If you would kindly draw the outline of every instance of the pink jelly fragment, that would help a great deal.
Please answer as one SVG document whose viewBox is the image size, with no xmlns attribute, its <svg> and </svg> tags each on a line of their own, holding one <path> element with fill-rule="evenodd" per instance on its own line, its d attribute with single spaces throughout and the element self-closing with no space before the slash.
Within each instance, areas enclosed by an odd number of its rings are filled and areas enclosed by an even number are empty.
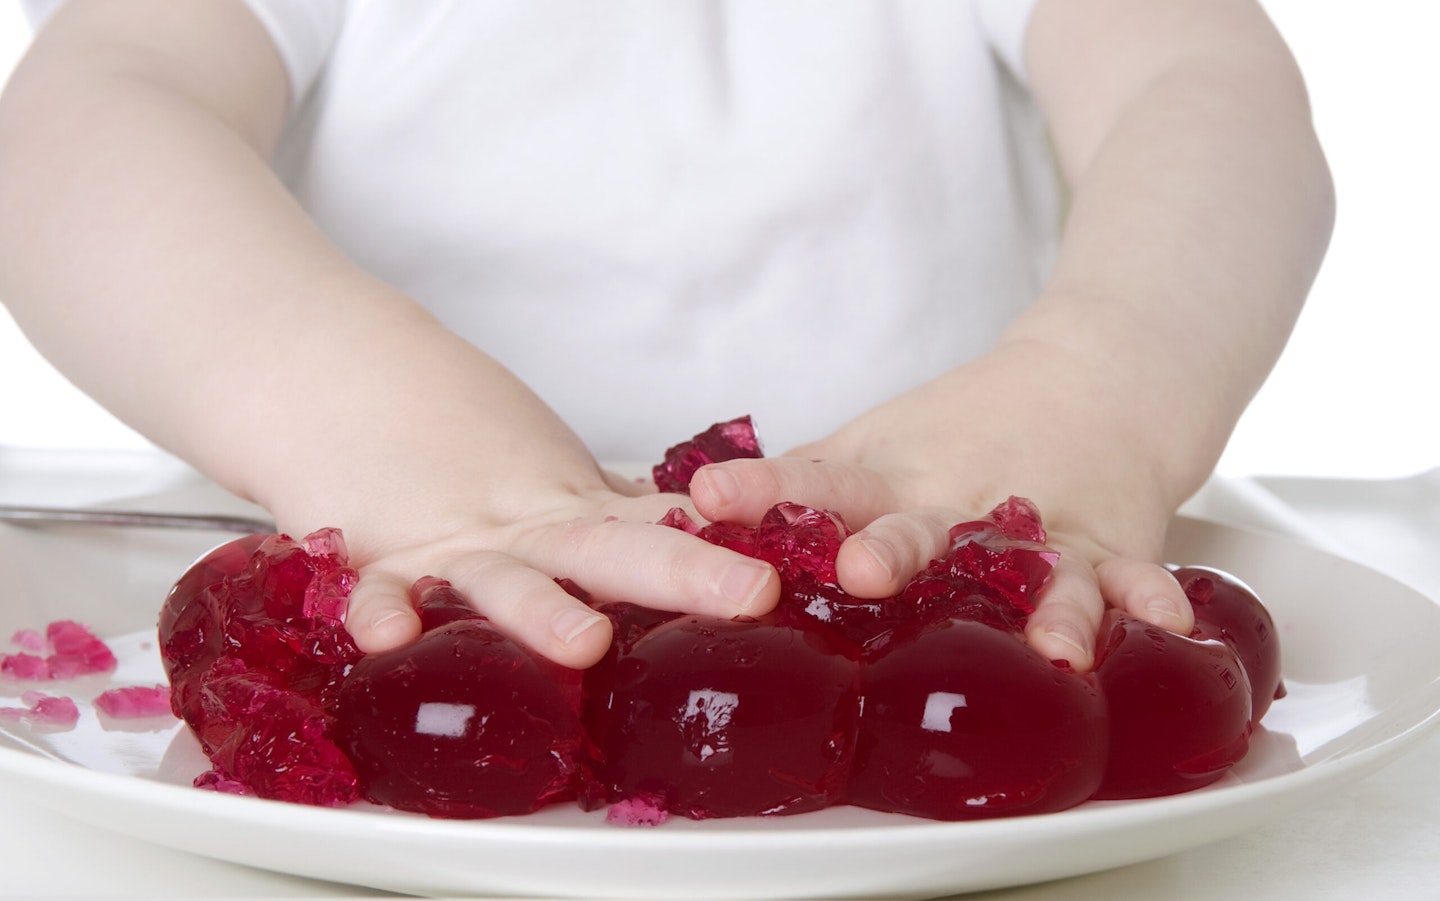
<svg viewBox="0 0 1440 901">
<path fill-rule="evenodd" d="M 303 596 L 302 613 L 306 617 L 323 619 L 338 623 L 343 623 L 350 593 L 358 581 L 358 574 L 356 570 L 347 566 L 341 566 L 321 573 L 307 585 Z"/>
<path fill-rule="evenodd" d="M 23 652 L 0 657 L 0 674 L 9 679 L 19 681 L 37 681 L 49 679 L 50 673 L 49 668 L 44 658 L 34 654 Z"/>
<path fill-rule="evenodd" d="M 16 632 L 12 638 L 12 643 L 23 651 L 35 654 L 43 654 L 46 649 L 45 639 L 42 633 L 34 629 L 23 629 Z"/>
<path fill-rule="evenodd" d="M 666 450 L 663 462 L 653 468 L 652 475 L 656 485 L 663 492 L 688 493 L 688 486 L 696 471 L 704 465 L 740 458 L 759 458 L 763 456 L 759 440 L 749 415 L 726 422 L 717 424 L 688 440 Z"/>
<path fill-rule="evenodd" d="M 168 686 L 158 684 L 154 686 L 132 686 L 109 689 L 98 696 L 94 702 L 96 708 L 107 716 L 117 719 L 138 719 L 163 716 L 171 716 L 170 693 Z"/>
<path fill-rule="evenodd" d="M 111 672 L 116 666 L 117 660 L 107 645 L 81 624 L 71 621 L 58 621 L 47 625 L 46 639 L 54 651 L 46 660 L 52 678 L 60 679 L 83 675 Z"/>
<path fill-rule="evenodd" d="M 243 783 L 237 780 L 227 777 L 215 769 L 211 769 L 197 777 L 193 783 L 194 787 L 227 794 L 242 795 L 250 795 L 249 791 Z"/>
<path fill-rule="evenodd" d="M 28 706 L 24 708 L 8 707 L 0 709 L 0 720 L 11 722 L 25 722 L 33 726 L 60 730 L 73 728 L 79 719 L 79 709 L 71 698 L 63 696 L 50 696 L 39 692 L 31 691 L 23 694 L 20 701 Z"/>
<path fill-rule="evenodd" d="M 71 621 L 55 621 L 47 626 L 44 636 L 34 630 L 23 630 L 14 636 L 13 641 L 27 650 L 14 654 L 0 655 L 0 676 L 17 681 L 59 680 L 112 671 L 116 665 L 116 659 L 108 646 L 81 624 Z"/>
<path fill-rule="evenodd" d="M 993 521 L 1008 538 L 1043 543 L 1047 536 L 1042 524 L 1040 513 L 1034 503 L 1025 498 L 1012 496 L 991 510 L 988 518 Z"/>
<path fill-rule="evenodd" d="M 651 827 L 661 825 L 669 819 L 669 815 L 660 797 L 655 795 L 642 794 L 619 801 L 609 807 L 605 820 L 608 824 L 629 827 Z"/>
</svg>

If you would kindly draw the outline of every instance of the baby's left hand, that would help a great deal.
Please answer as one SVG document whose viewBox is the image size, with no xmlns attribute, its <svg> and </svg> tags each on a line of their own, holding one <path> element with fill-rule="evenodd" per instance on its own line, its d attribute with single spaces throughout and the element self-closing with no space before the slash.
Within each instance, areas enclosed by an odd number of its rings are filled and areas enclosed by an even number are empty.
<svg viewBox="0 0 1440 901">
<path fill-rule="evenodd" d="M 703 517 L 754 523 L 774 503 L 790 501 L 838 512 L 856 532 L 842 545 L 836 565 L 842 589 L 860 598 L 882 598 L 897 594 L 914 575 L 949 549 L 951 525 L 979 518 L 1003 497 L 980 503 L 955 490 L 951 504 L 921 504 L 916 499 L 919 486 L 860 464 L 786 456 L 766 459 L 736 460 L 703 467 L 689 486 L 696 509 Z M 1163 542 L 1163 522 L 1142 552 L 1107 542 L 1121 530 L 1103 519 L 1108 511 L 1041 508 L 1049 523 L 1047 543 L 1061 555 L 1025 627 L 1028 644 L 1047 659 L 1065 660 L 1079 673 L 1093 667 L 1097 629 L 1107 604 L 1171 631 L 1188 635 L 1194 626 L 1193 611 L 1172 575 L 1152 559 Z"/>
</svg>

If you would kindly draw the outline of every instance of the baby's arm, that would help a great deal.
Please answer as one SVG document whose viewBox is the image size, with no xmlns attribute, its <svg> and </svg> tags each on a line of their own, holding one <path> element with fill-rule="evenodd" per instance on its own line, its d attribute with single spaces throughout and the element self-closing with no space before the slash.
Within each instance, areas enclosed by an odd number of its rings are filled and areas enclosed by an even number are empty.
<svg viewBox="0 0 1440 901">
<path fill-rule="evenodd" d="M 841 549 L 840 581 L 857 595 L 885 596 L 945 546 L 947 524 L 983 512 L 1012 492 L 1035 499 L 1065 557 L 1029 626 L 1030 643 L 1049 656 L 1088 667 L 1103 599 L 1168 628 L 1189 630 L 1189 605 L 1158 561 L 1167 520 L 1212 469 L 1237 419 L 1281 351 L 1326 247 L 1334 214 L 1331 181 L 1313 132 L 1303 82 L 1286 48 L 1255 2 L 1238 0 L 1040 0 L 1029 28 L 1026 50 L 1031 82 L 1050 124 L 1055 151 L 1073 193 L 1058 264 L 1043 293 L 991 354 L 872 411 L 830 437 L 771 461 L 735 461 L 701 472 L 691 490 L 702 515 L 751 518 L 779 497 L 839 508 L 864 528 Z"/>
<path fill-rule="evenodd" d="M 406 590 L 422 574 L 450 579 L 503 628 L 554 659 L 580 666 L 597 659 L 608 642 L 608 622 L 558 588 L 551 575 L 571 576 L 598 596 L 727 615 L 765 610 L 779 593 L 773 569 L 653 524 L 675 498 L 636 496 L 603 473 L 573 433 L 508 371 L 443 328 L 405 295 L 367 275 L 327 241 L 266 166 L 286 113 L 286 73 L 266 33 L 240 2 L 175 3 L 171 0 L 72 0 L 41 30 L 0 103 L 0 294 L 35 344 L 75 382 L 135 427 L 237 493 L 265 505 L 292 535 L 330 524 L 343 528 L 362 575 L 347 623 L 362 647 L 373 650 L 404 643 L 419 630 Z"/>
</svg>

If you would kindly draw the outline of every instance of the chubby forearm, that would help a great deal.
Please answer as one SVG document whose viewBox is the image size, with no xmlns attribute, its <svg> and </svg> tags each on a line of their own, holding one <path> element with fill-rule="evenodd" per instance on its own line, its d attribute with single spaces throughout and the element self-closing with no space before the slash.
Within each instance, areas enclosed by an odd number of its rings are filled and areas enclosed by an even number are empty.
<svg viewBox="0 0 1440 901">
<path fill-rule="evenodd" d="M 1228 0 L 1156 2 L 1041 0 L 1030 31 L 1029 54 L 1036 91 L 1051 123 L 1057 156 L 1073 191 L 1059 260 L 1044 294 L 1007 334 L 1001 352 L 1052 354 L 1073 372 L 1054 384 L 1057 402 L 1087 406 L 1114 446 L 1128 446 L 1138 465 L 1149 466 L 1165 498 L 1177 505 L 1211 471 L 1236 421 L 1284 346 L 1326 248 L 1333 218 L 1333 188 L 1310 122 L 1304 86 L 1289 53 L 1255 4 Z M 1109 41 L 1087 39 L 1097 29 L 1111 32 Z M 1086 47 L 1124 47 L 1125 51 L 1087 52 Z M 1132 36 L 1117 43 L 1112 35 L 1128 31 Z"/>
<path fill-rule="evenodd" d="M 353 497 L 356 481 L 382 486 L 399 459 L 414 467 L 443 454 L 449 475 L 484 479 L 485 454 L 466 424 L 483 425 L 497 447 L 524 431 L 535 444 L 512 465 L 545 467 L 544 448 L 577 449 L 576 441 L 517 381 L 487 357 L 451 335 L 406 297 L 366 275 L 327 241 L 271 173 L 266 160 L 283 116 L 287 90 L 284 72 L 258 25 L 236 4 L 228 17 L 168 9 L 154 21 L 190 32 L 169 53 L 115 39 L 99 6 L 83 4 L 62 10 L 16 73 L 0 112 L 0 291 L 31 338 L 75 382 L 144 433 L 206 470 L 232 489 L 303 520 L 311 497 Z M 328 473 L 344 474 L 349 486 L 324 485 Z"/>
</svg>

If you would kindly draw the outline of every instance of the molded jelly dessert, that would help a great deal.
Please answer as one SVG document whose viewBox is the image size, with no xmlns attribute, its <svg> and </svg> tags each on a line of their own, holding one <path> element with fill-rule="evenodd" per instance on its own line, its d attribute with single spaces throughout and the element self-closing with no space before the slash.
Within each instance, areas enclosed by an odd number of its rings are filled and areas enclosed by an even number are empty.
<svg viewBox="0 0 1440 901">
<path fill-rule="evenodd" d="M 529 813 L 548 803 L 573 797 L 573 779 L 580 742 L 578 726 L 579 674 L 537 660 L 473 613 L 428 630 L 412 646 L 360 659 L 345 679 L 337 699 L 338 741 L 354 764 L 370 801 L 445 818 L 476 818 Z"/>
<path fill-rule="evenodd" d="M 1172 572 L 1191 602 L 1197 621 L 1218 630 L 1221 638 L 1234 649 L 1243 664 L 1253 691 L 1251 723 L 1258 723 L 1274 700 L 1284 697 L 1278 636 L 1272 618 L 1251 589 L 1232 575 L 1209 567 L 1186 566 L 1172 568 Z"/>
<path fill-rule="evenodd" d="M 597 711 L 590 720 L 597 757 L 593 770 L 597 799 L 612 803 L 639 797 L 661 805 L 668 811 L 696 819 L 811 811 L 840 802 L 849 766 L 858 706 L 856 666 L 821 635 L 772 623 L 685 616 L 659 625 L 622 651 L 597 675 L 606 682 L 586 693 Z"/>
<path fill-rule="evenodd" d="M 1102 621 L 1095 673 L 1109 705 L 1110 751 L 1104 779 L 1095 797 L 1110 799 L 1150 797 L 1180 793 L 1213 783 L 1246 754 L 1251 728 L 1251 687 L 1236 652 L 1202 622 L 1193 637 L 1176 635 L 1112 609 Z"/>
<path fill-rule="evenodd" d="M 1101 625 L 1095 673 L 1076 676 L 1065 662 L 1043 660 L 1023 643 L 1023 626 L 1057 559 L 1033 504 L 1013 497 L 984 518 L 953 527 L 950 548 L 891 599 L 857 599 L 839 588 L 834 559 L 850 530 L 834 513 L 780 503 L 756 524 L 696 522 L 678 508 L 660 522 L 775 566 L 783 589 L 778 609 L 757 621 L 681 616 L 618 602 L 599 607 L 614 625 L 611 650 L 584 674 L 554 667 L 500 634 L 445 581 L 422 577 L 411 589 L 424 634 L 409 647 L 367 657 L 359 654 L 342 627 L 345 603 L 356 578 L 337 530 L 322 530 L 298 542 L 284 536 L 250 536 L 211 551 L 180 578 L 161 611 L 160 640 L 174 709 L 195 731 L 214 766 L 196 785 L 312 804 L 344 804 L 360 798 L 445 818 L 521 814 L 569 797 L 590 808 L 611 804 L 614 822 L 655 824 L 674 814 L 695 818 L 795 813 L 844 802 L 942 820 L 1053 812 L 1086 800 L 1170 794 L 1214 782 L 1245 753 L 1251 728 L 1281 687 L 1274 625 L 1253 594 L 1224 573 L 1191 566 L 1174 570 L 1197 612 L 1194 636 L 1175 636 L 1111 610 Z M 714 427 L 670 451 L 654 475 L 663 490 L 683 491 L 699 465 L 760 452 L 747 418 Z M 559 580 L 575 598 L 591 603 L 581 585 Z"/>
<path fill-rule="evenodd" d="M 946 820 L 1051 812 L 1071 807 L 1093 796 L 1105 771 L 1108 736 L 1105 701 L 1093 676 L 1079 676 L 1040 657 L 1010 632 L 972 621 L 951 618 L 932 622 L 889 644 L 862 667 L 862 690 L 865 701 L 849 790 L 849 802 L 860 806 Z"/>
</svg>

